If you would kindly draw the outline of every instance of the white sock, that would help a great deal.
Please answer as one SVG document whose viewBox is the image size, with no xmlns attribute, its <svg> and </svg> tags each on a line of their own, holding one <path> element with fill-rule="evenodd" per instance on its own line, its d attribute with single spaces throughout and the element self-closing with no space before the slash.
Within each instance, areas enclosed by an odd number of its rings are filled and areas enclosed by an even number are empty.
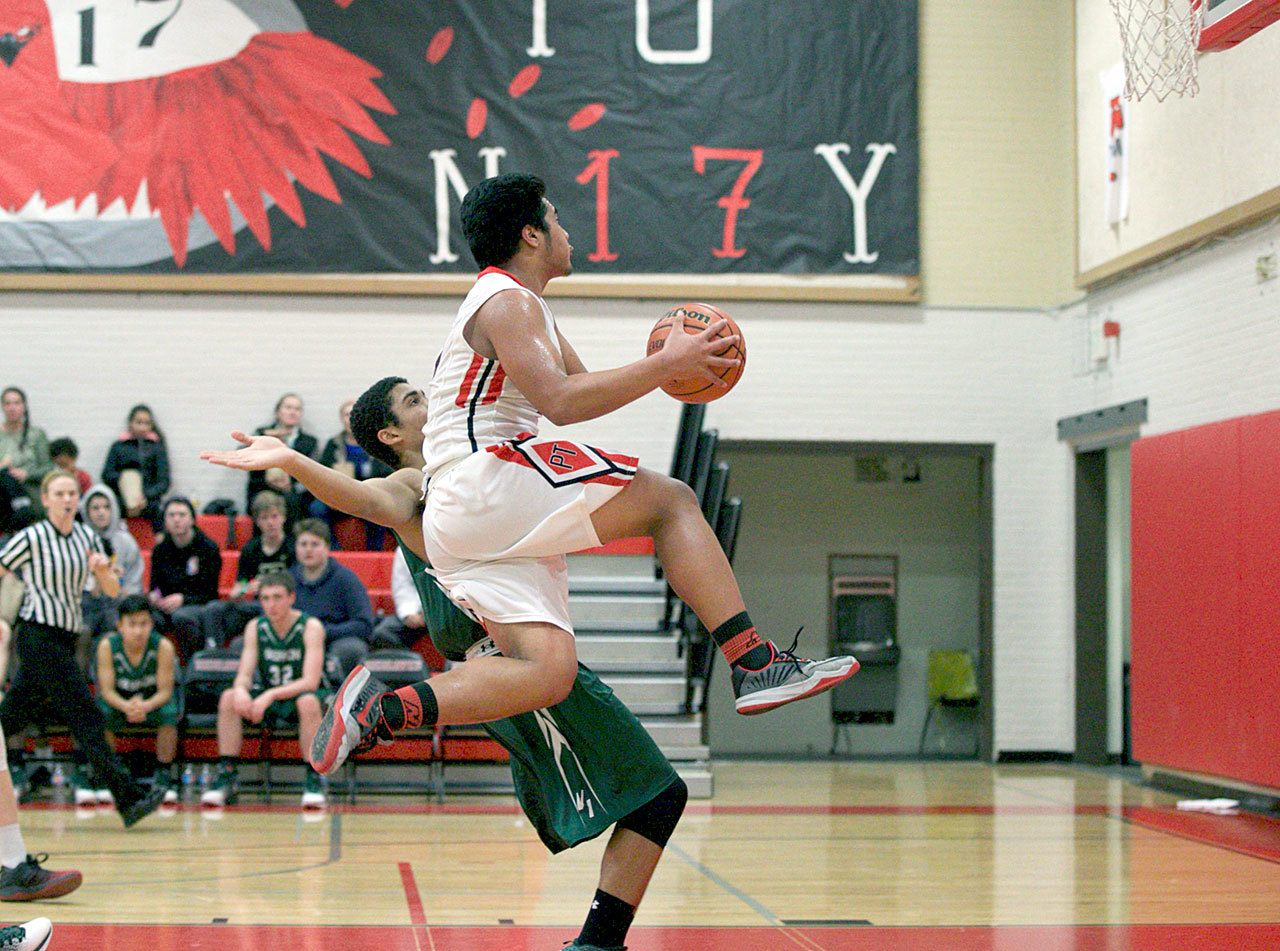
<svg viewBox="0 0 1280 951">
<path fill-rule="evenodd" d="M 27 854 L 21 831 L 16 822 L 11 824 L 0 826 L 0 864 L 7 869 L 16 867 L 24 862 Z"/>
</svg>

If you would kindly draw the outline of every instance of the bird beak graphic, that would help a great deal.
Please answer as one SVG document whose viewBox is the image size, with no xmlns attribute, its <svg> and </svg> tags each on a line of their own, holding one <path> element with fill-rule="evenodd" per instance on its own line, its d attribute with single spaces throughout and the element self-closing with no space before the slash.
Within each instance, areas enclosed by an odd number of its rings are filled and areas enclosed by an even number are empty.
<svg viewBox="0 0 1280 951">
<path fill-rule="evenodd" d="M 12 32 L 0 35 L 0 59 L 6 67 L 11 66 L 23 48 L 35 36 L 35 31 L 28 27 L 21 30 L 16 33 Z"/>
<path fill-rule="evenodd" d="M 5 63 L 6 67 L 11 66 L 21 49 L 22 45 L 12 33 L 8 33 L 0 36 L 0 59 Z"/>
</svg>

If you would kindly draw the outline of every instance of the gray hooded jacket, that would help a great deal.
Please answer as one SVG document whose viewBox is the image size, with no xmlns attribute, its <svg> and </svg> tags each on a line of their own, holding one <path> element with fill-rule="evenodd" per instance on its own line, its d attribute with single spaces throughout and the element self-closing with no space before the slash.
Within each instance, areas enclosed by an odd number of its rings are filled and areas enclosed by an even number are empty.
<svg viewBox="0 0 1280 951">
<path fill-rule="evenodd" d="M 87 508 L 90 501 L 95 495 L 102 495 L 109 501 L 112 514 L 111 521 L 106 531 L 98 531 L 113 546 L 116 569 L 121 573 L 121 589 L 120 596 L 143 593 L 143 561 L 139 546 L 128 530 L 121 518 L 120 505 L 114 493 L 107 485 L 100 483 L 92 486 L 82 498 L 80 504 L 81 517 L 87 526 L 96 528 L 89 520 Z M 96 587 L 91 578 L 91 586 Z"/>
</svg>

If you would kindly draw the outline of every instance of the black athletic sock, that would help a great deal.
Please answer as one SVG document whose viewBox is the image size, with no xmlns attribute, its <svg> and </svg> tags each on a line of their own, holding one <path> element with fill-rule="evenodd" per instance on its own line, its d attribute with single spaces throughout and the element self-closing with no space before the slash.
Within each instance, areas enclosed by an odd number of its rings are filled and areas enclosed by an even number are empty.
<svg viewBox="0 0 1280 951">
<path fill-rule="evenodd" d="M 731 665 L 745 667 L 752 670 L 763 668 L 772 659 L 772 653 L 767 643 L 761 641 L 747 612 L 743 611 L 727 620 L 711 632 L 712 637 Z"/>
<path fill-rule="evenodd" d="M 426 681 L 421 681 L 383 695 L 381 702 L 384 722 L 389 730 L 396 731 L 434 725 L 438 718 L 438 706 L 433 690 Z"/>
<path fill-rule="evenodd" d="M 606 948 L 618 947 L 622 946 L 635 915 L 635 908 L 618 898 L 601 890 L 597 890 L 589 912 L 581 932 L 577 939 L 578 943 Z"/>
<path fill-rule="evenodd" d="M 238 761 L 238 757 L 224 756 L 220 756 L 218 762 L 219 772 L 222 774 L 235 774 L 237 771 Z"/>
</svg>

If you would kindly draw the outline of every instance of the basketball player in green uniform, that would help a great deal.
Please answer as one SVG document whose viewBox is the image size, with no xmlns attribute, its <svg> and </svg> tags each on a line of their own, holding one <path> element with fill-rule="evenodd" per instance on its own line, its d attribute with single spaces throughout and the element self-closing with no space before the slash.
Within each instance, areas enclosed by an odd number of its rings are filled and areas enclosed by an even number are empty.
<svg viewBox="0 0 1280 951">
<path fill-rule="evenodd" d="M 616 825 L 604 855 L 598 888 L 582 930 L 571 947 L 609 951 L 620 948 L 661 854 L 683 811 L 688 790 L 637 719 L 589 669 L 579 663 L 576 681 L 567 698 L 554 705 L 483 724 L 488 734 L 510 752 L 516 795 L 547 848 L 555 853 L 595 837 Z M 398 468 L 390 477 L 357 482 L 285 447 L 279 440 L 234 434 L 246 447 L 235 452 L 201 453 L 206 460 L 238 469 L 283 468 L 329 506 L 391 528 L 396 533 L 417 587 L 432 641 L 446 658 L 469 661 L 430 679 L 443 710 L 451 696 L 463 701 L 473 686 L 463 679 L 477 675 L 487 662 L 514 660 L 500 657 L 479 623 L 456 606 L 428 573 L 422 542 L 422 427 L 426 420 L 424 394 L 397 377 L 379 381 L 358 399 L 352 411 L 352 431 L 367 453 Z M 414 686 L 383 695 L 379 738 L 393 740 L 395 730 L 414 725 Z"/>
<path fill-rule="evenodd" d="M 165 789 L 164 803 L 176 803 L 178 799 L 177 777 L 172 774 L 177 749 L 179 709 L 175 689 L 176 652 L 172 642 L 155 631 L 150 603 L 143 595 L 128 595 L 118 604 L 117 631 L 99 642 L 96 653 L 98 703 L 103 712 L 108 742 L 114 745 L 114 733 L 128 725 L 144 725 L 156 728 L 156 760 L 155 784 Z M 77 802 L 81 801 L 81 781 L 76 781 Z"/>
<path fill-rule="evenodd" d="M 323 677 L 325 629 L 319 620 L 295 609 L 296 587 L 292 574 L 276 571 L 259 577 L 258 595 L 264 615 L 247 622 L 239 667 L 233 685 L 220 696 L 218 718 L 219 771 L 212 786 L 202 794 L 202 805 L 219 807 L 234 800 L 236 793 L 236 766 L 241 749 L 244 721 L 284 729 L 297 724 L 303 761 L 307 764 L 302 804 L 304 808 L 322 808 L 326 801 L 322 779 L 307 763 L 307 753 L 322 715 L 322 703 L 328 692 Z"/>
</svg>

